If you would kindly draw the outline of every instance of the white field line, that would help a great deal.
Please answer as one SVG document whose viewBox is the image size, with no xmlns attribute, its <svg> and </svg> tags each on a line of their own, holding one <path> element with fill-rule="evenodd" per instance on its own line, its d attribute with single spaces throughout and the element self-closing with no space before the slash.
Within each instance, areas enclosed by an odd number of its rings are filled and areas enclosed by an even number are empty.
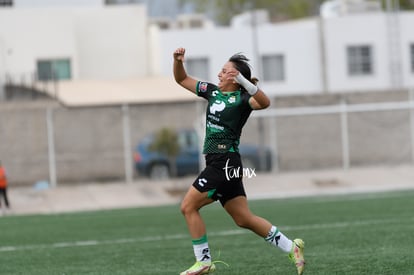
<svg viewBox="0 0 414 275">
<path fill-rule="evenodd" d="M 64 242 L 49 244 L 23 245 L 19 246 L 0 246 L 0 253 L 5 252 L 22 251 L 29 250 L 50 249 L 72 247 L 94 246 L 107 245 L 152 242 L 187 239 L 189 238 L 189 234 L 177 234 L 175 235 L 155 236 L 151 236 L 140 238 L 130 238 L 111 240 L 90 240 L 71 242 Z M 280 230 L 310 230 L 329 229 L 350 227 L 378 225 L 386 224 L 401 223 L 402 219 L 393 218 L 388 219 L 382 219 L 368 220 L 349 222 L 339 222 L 320 224 L 297 225 L 293 226 L 282 226 Z M 210 232 L 208 236 L 224 236 L 248 234 L 252 234 L 251 231 L 243 229 L 236 229 L 232 230 L 228 230 L 215 232 Z M 414 217 L 409 217 L 403 221 L 412 223 L 414 221 Z"/>
</svg>

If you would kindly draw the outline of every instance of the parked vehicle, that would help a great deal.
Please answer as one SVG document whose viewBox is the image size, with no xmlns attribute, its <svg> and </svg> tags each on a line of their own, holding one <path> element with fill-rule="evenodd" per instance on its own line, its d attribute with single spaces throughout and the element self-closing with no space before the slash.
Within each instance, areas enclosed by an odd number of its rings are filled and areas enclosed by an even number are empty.
<svg viewBox="0 0 414 275">
<path fill-rule="evenodd" d="M 136 147 L 134 153 L 134 161 L 135 169 L 139 175 L 142 175 L 154 179 L 163 179 L 170 178 L 172 169 L 171 168 L 167 156 L 161 153 L 149 150 L 149 148 L 156 135 L 152 134 L 145 137 Z M 183 176 L 193 174 L 198 174 L 200 171 L 200 161 L 203 161 L 200 155 L 200 147 L 198 135 L 195 130 L 189 129 L 182 129 L 177 131 L 177 135 L 180 152 L 176 158 L 176 172 L 177 176 Z M 243 166 L 246 168 L 255 169 L 255 171 L 270 171 L 271 167 L 271 151 L 267 148 L 264 149 L 264 156 L 263 165 L 264 169 L 260 169 L 261 165 L 261 151 L 258 146 L 245 144 L 240 144 L 239 149 L 242 159 Z"/>
</svg>

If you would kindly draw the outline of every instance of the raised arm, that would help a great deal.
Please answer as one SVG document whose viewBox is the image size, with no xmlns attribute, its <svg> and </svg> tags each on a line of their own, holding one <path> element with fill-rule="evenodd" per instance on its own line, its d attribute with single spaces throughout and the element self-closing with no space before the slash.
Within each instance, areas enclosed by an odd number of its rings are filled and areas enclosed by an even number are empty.
<svg viewBox="0 0 414 275">
<path fill-rule="evenodd" d="M 246 89 L 246 90 L 251 96 L 249 100 L 249 103 L 253 110 L 258 110 L 267 108 L 270 104 L 270 101 L 266 94 L 257 86 L 251 82 L 246 79 L 241 73 L 236 71 L 235 73 L 234 71 L 235 77 L 234 75 L 234 80 Z"/>
<path fill-rule="evenodd" d="M 266 108 L 270 105 L 270 101 L 266 94 L 259 88 L 257 92 L 249 99 L 250 106 L 255 110 L 265 109 Z"/>
<path fill-rule="evenodd" d="M 194 93 L 196 93 L 196 88 L 197 82 L 198 81 L 193 78 L 188 76 L 186 72 L 183 64 L 185 52 L 185 48 L 179 48 L 174 51 L 173 58 L 174 56 L 173 70 L 175 81 L 180 85 L 186 89 Z"/>
</svg>

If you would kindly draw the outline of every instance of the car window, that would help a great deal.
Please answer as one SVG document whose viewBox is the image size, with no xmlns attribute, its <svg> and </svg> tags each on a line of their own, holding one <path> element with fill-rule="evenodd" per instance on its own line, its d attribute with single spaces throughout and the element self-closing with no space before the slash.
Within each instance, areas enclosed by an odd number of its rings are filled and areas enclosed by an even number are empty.
<svg viewBox="0 0 414 275">
<path fill-rule="evenodd" d="M 153 141 L 154 137 L 151 135 L 152 136 L 148 136 L 150 135 L 146 136 L 142 139 L 140 143 L 144 146 L 146 147 L 150 146 L 150 145 Z"/>
<path fill-rule="evenodd" d="M 188 134 L 189 144 L 191 144 L 191 148 L 194 149 L 198 149 L 198 136 L 196 132 L 189 132 Z"/>
<path fill-rule="evenodd" d="M 181 150 L 189 150 L 196 149 L 198 146 L 198 139 L 196 133 L 190 132 L 180 132 L 178 135 L 178 142 L 180 146 Z"/>
</svg>

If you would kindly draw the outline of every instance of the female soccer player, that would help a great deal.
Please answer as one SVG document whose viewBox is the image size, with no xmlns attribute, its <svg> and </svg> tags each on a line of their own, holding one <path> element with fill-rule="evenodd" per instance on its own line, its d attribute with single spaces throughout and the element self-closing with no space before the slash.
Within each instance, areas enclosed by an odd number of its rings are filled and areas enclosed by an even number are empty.
<svg viewBox="0 0 414 275">
<path fill-rule="evenodd" d="M 246 56 L 239 54 L 233 55 L 224 65 L 218 75 L 219 83 L 215 85 L 211 83 L 199 81 L 187 75 L 183 64 L 185 52 L 185 48 L 177 48 L 173 55 L 174 59 L 173 70 L 176 82 L 183 87 L 208 101 L 206 113 L 206 132 L 203 151 L 206 161 L 206 168 L 201 172 L 187 192 L 181 204 L 181 211 L 185 218 L 192 240 L 196 263 L 180 275 L 189 275 L 208 274 L 215 270 L 214 262 L 212 261 L 207 239 L 206 228 L 199 211 L 203 207 L 219 199 L 223 207 L 239 227 L 249 229 L 283 251 L 289 253 L 289 257 L 296 265 L 298 274 L 302 274 L 304 269 L 304 242 L 300 239 L 290 240 L 272 224 L 264 218 L 254 215 L 249 209 L 242 181 L 242 175 L 235 177 L 236 173 L 227 173 L 229 168 L 243 170 L 238 148 L 242 128 L 253 110 L 259 110 L 269 107 L 270 101 L 264 92 L 256 85 L 257 79 L 251 80 L 251 71 Z M 234 176 L 229 178 L 229 174 Z"/>
</svg>

